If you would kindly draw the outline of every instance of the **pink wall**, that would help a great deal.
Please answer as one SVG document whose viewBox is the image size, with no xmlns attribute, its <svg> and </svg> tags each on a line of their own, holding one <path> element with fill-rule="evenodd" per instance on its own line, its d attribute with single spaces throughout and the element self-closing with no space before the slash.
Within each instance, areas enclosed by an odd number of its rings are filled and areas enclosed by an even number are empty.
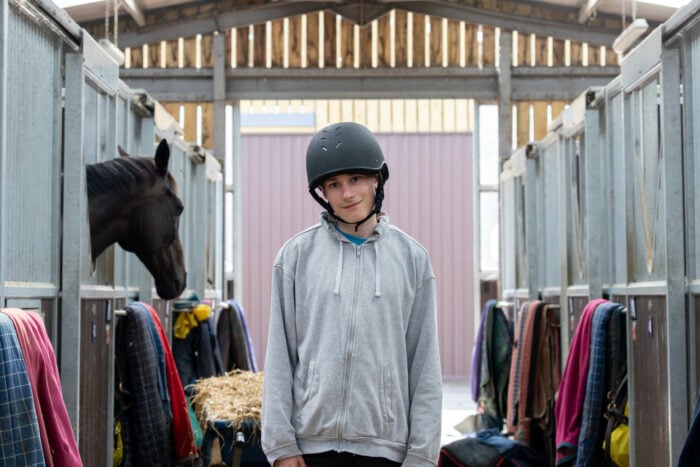
<svg viewBox="0 0 700 467">
<path fill-rule="evenodd" d="M 474 335 L 474 267 L 472 221 L 473 217 L 472 134 L 389 134 L 376 135 L 382 146 L 390 171 L 383 208 L 390 216 L 392 222 L 420 242 L 430 253 L 437 281 L 438 295 L 438 317 L 442 370 L 445 377 L 467 377 Z M 277 251 L 290 236 L 317 222 L 321 208 L 309 195 L 306 187 L 305 154 L 310 135 L 243 135 L 241 147 L 243 218 L 243 304 L 254 344 L 258 366 L 263 367 L 267 335 L 271 266 Z"/>
</svg>

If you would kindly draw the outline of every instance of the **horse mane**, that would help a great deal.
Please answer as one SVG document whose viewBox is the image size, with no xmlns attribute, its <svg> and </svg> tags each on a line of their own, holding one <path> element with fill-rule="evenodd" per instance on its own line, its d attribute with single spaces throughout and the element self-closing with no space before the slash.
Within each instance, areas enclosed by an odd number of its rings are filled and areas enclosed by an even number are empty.
<svg viewBox="0 0 700 467">
<path fill-rule="evenodd" d="M 89 195 L 98 195 L 106 193 L 124 193 L 144 184 L 148 184 L 156 177 L 160 177 L 152 157 L 131 156 L 112 159 L 99 163 L 86 165 L 87 190 Z M 168 178 L 173 189 L 177 191 L 175 178 L 168 172 Z"/>
</svg>

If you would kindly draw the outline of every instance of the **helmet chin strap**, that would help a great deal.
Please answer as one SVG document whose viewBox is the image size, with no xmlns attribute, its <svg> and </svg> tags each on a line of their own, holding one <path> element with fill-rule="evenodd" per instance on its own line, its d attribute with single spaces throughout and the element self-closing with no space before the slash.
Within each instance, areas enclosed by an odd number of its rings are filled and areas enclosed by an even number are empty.
<svg viewBox="0 0 700 467">
<path fill-rule="evenodd" d="M 354 224 L 355 226 L 355 232 L 357 232 L 361 224 L 362 224 L 371 218 L 371 217 L 380 213 L 384 195 L 383 187 L 384 181 L 381 172 L 378 172 L 378 183 L 375 195 L 375 203 L 373 208 L 364 219 Z M 312 196 L 321 206 L 325 208 L 330 215 L 342 223 L 351 225 L 353 223 L 345 221 L 334 212 L 330 204 L 319 195 L 315 188 L 310 188 L 309 191 Z"/>
</svg>

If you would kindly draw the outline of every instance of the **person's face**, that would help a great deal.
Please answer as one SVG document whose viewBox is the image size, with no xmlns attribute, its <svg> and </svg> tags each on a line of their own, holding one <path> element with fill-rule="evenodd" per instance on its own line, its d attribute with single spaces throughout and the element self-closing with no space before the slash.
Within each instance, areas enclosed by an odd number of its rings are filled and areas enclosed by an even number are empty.
<svg viewBox="0 0 700 467">
<path fill-rule="evenodd" d="M 341 218 L 351 224 L 362 221 L 367 216 L 374 206 L 375 194 L 378 182 L 376 175 L 358 174 L 340 174 L 326 179 L 321 186 L 321 190 L 325 198 L 330 204 L 334 212 Z"/>
</svg>

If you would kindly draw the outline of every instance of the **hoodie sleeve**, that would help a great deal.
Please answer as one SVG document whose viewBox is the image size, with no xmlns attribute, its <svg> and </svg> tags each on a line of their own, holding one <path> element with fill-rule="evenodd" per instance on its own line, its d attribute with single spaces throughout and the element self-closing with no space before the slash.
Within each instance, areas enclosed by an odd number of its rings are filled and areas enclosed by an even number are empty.
<svg viewBox="0 0 700 467">
<path fill-rule="evenodd" d="M 273 267 L 270 318 L 263 382 L 262 423 L 262 447 L 271 465 L 277 459 L 291 457 L 302 454 L 296 442 L 295 429 L 292 424 L 293 408 L 293 379 L 294 369 L 297 363 L 295 320 L 294 280 L 277 261 Z"/>
<path fill-rule="evenodd" d="M 430 271 L 430 276 L 418 287 L 408 323 L 406 338 L 409 378 L 410 411 L 409 416 L 409 434 L 407 455 L 403 466 L 433 466 L 437 463 L 440 447 L 442 403 L 442 379 L 440 363 L 437 329 L 435 278 Z"/>
</svg>

